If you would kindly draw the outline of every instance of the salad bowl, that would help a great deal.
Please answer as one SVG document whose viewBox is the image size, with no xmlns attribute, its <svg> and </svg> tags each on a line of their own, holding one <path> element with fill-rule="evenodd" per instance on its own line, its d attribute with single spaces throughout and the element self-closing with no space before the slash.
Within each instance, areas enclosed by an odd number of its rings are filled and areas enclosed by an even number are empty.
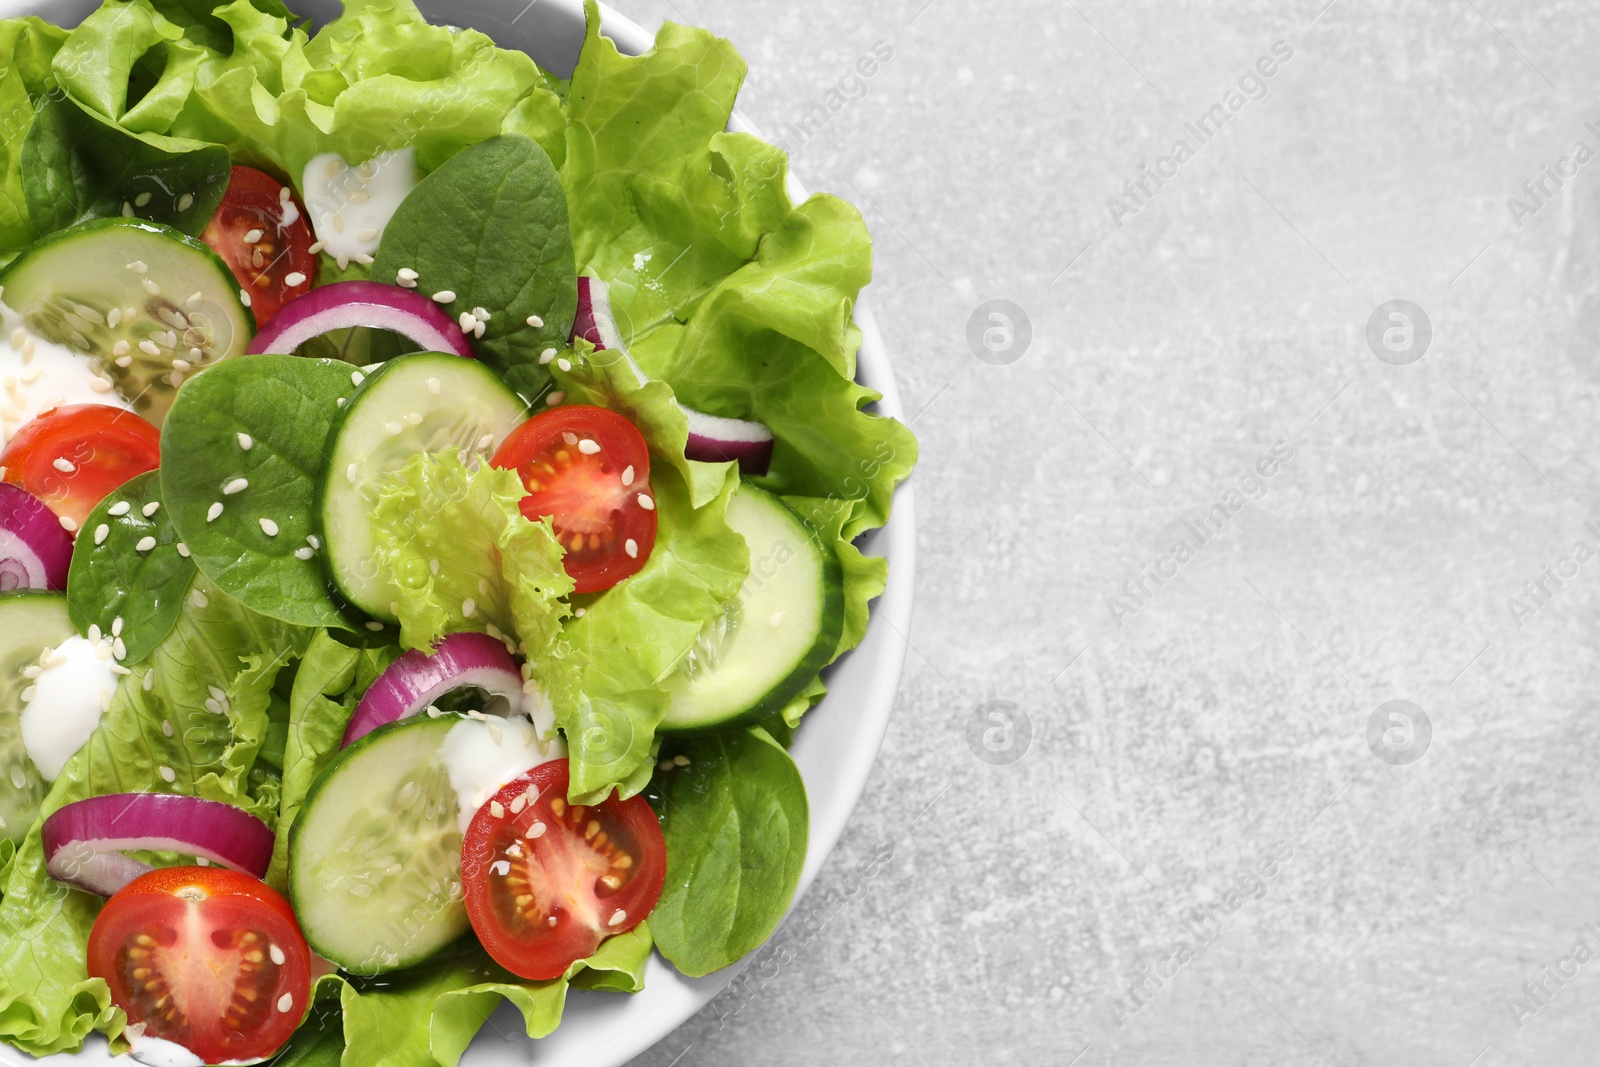
<svg viewBox="0 0 1600 1067">
<path fill-rule="evenodd" d="M 886 729 L 907 648 L 915 549 L 913 502 L 909 485 L 898 489 L 892 521 L 862 539 L 862 551 L 890 560 L 888 586 L 872 609 L 872 621 L 862 645 L 829 670 L 829 697 L 806 719 L 791 750 L 806 782 L 810 805 L 811 831 L 797 902 L 818 875 L 842 833 L 868 778 Z M 473 1067 L 530 1063 L 599 1067 L 621 1064 L 656 1043 L 713 999 L 737 973 L 737 965 L 701 978 L 687 978 L 657 956 L 650 959 L 643 992 L 631 996 L 573 990 L 559 1029 L 536 1042 L 524 1037 L 519 1016 L 507 1006 L 488 1020 L 462 1062 Z M 433 22 L 480 29 L 504 48 L 521 49 L 558 77 L 570 74 L 585 34 L 581 0 L 419 0 L 419 6 Z M 857 378 L 882 396 L 877 412 L 904 420 L 887 354 L 869 307 L 863 300 L 854 311 L 862 336 Z M 0 18 L 34 14 L 71 27 L 99 5 L 92 0 L 0 0 Z M 651 34 L 616 12 L 603 7 L 603 30 L 625 54 L 640 55 L 652 47 Z M 110 1061 L 107 1043 L 96 1035 L 81 1053 L 47 1057 L 50 1061 L 78 1067 Z M 291 7 L 320 23 L 338 14 L 338 0 L 291 0 Z M 21 1065 L 30 1058 L 7 1046 L 0 1046 L 0 1062 Z M 788 192 L 797 204 L 807 193 L 791 173 Z M 729 129 L 760 134 L 736 113 Z"/>
</svg>

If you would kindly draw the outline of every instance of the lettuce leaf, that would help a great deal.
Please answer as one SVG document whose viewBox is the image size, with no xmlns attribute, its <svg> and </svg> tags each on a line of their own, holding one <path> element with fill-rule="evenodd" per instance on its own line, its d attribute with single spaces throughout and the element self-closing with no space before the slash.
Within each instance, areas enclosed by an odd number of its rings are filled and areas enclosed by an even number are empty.
<svg viewBox="0 0 1600 1067">
<path fill-rule="evenodd" d="M 53 88 L 52 61 L 68 33 L 36 17 L 0 20 L 0 265 L 7 263 L 39 236 L 31 220 L 23 187 L 22 146 L 38 108 L 38 101 Z"/>
<path fill-rule="evenodd" d="M 309 632 L 255 615 L 198 578 L 182 616 L 145 665 L 123 680 L 96 734 L 68 763 L 43 804 L 40 819 L 67 804 L 95 795 L 119 792 L 180 792 L 232 803 L 271 821 L 275 816 L 275 795 L 253 795 L 248 778 L 264 731 L 273 680 L 303 649 Z M 92 1029 L 116 1037 L 125 1022 L 103 981 L 87 979 L 84 960 L 88 935 L 100 903 L 97 897 L 65 887 L 47 876 L 37 822 L 9 866 L 0 903 L 0 1037 L 35 1055 L 77 1048 Z"/>
</svg>

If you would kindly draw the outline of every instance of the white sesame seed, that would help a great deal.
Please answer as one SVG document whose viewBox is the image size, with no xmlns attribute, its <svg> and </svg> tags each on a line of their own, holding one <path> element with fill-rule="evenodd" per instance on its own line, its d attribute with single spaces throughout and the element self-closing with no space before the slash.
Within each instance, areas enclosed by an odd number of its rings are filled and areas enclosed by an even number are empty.
<svg viewBox="0 0 1600 1067">
<path fill-rule="evenodd" d="M 536 821 L 529 826 L 524 832 L 524 836 L 529 839 L 536 839 L 542 836 L 547 830 L 547 826 L 541 821 Z"/>
<path fill-rule="evenodd" d="M 324 250 L 325 246 L 324 242 L 320 241 L 317 241 L 308 247 L 308 251 L 313 255 L 319 254 Z"/>
<path fill-rule="evenodd" d="M 303 285 L 307 280 L 306 274 L 296 271 L 288 273 L 284 278 L 284 282 L 287 287 L 291 288 Z"/>
<path fill-rule="evenodd" d="M 482 339 L 486 333 L 487 325 L 483 320 L 476 323 L 472 332 L 475 339 Z"/>
<path fill-rule="evenodd" d="M 64 516 L 59 519 L 60 526 L 68 532 L 76 532 L 78 525 L 76 521 L 68 517 Z"/>
<path fill-rule="evenodd" d="M 689 766 L 691 762 L 688 756 L 680 754 L 673 757 L 674 764 L 680 768 Z"/>
<path fill-rule="evenodd" d="M 376 240 L 380 232 L 376 227 L 368 227 L 358 232 L 357 239 L 364 242 Z"/>
<path fill-rule="evenodd" d="M 456 292 L 449 290 L 443 290 L 434 293 L 432 299 L 436 302 L 443 304 L 453 303 L 457 297 Z"/>
<path fill-rule="evenodd" d="M 238 291 L 241 303 L 246 309 L 252 307 L 252 299 L 249 292 L 242 288 Z"/>
<path fill-rule="evenodd" d="M 112 647 L 112 652 L 116 659 L 120 660 L 126 658 L 127 654 L 126 646 L 121 637 L 117 637 L 113 640 Z"/>
<path fill-rule="evenodd" d="M 176 772 L 171 768 L 165 765 L 158 767 L 158 773 L 163 780 L 170 784 L 175 782 L 176 776 Z"/>
<path fill-rule="evenodd" d="M 321 548 L 321 541 L 316 535 L 312 534 L 306 537 L 307 544 L 314 550 Z"/>
<path fill-rule="evenodd" d="M 127 218 L 133 218 L 135 214 L 135 210 L 131 202 L 124 201 L 122 205 L 121 212 L 122 217 Z"/>
<path fill-rule="evenodd" d="M 278 536 L 279 530 L 278 524 L 268 518 L 263 517 L 258 519 L 258 523 L 265 534 L 270 537 Z"/>
<path fill-rule="evenodd" d="M 153 195 L 150 191 L 139 193 L 134 202 L 136 207 L 140 208 L 144 208 L 151 202 Z"/>
<path fill-rule="evenodd" d="M 565 393 L 559 390 L 549 393 L 545 399 L 546 406 L 559 406 L 565 399 Z"/>
<path fill-rule="evenodd" d="M 375 632 L 381 631 L 384 628 L 382 623 L 374 620 L 370 620 L 365 623 L 365 628 L 370 631 Z"/>
<path fill-rule="evenodd" d="M 143 690 L 147 692 L 153 689 L 155 682 L 154 670 L 148 668 L 141 679 L 141 686 Z"/>
<path fill-rule="evenodd" d="M 418 272 L 411 268 L 400 268 L 397 273 L 397 280 L 402 283 L 411 282 L 416 282 L 419 277 Z"/>
<path fill-rule="evenodd" d="M 131 366 L 133 361 L 131 355 L 123 354 L 116 358 L 114 362 L 117 367 L 125 369 Z M 126 341 L 119 342 L 117 343 L 126 349 Z"/>
<path fill-rule="evenodd" d="M 636 541 L 630 538 L 625 543 L 624 548 L 627 555 L 632 559 L 636 559 L 638 555 L 638 546 Z"/>
<path fill-rule="evenodd" d="M 178 199 L 177 205 L 179 212 L 186 212 L 194 205 L 194 198 L 192 194 L 184 193 Z"/>
<path fill-rule="evenodd" d="M 577 445 L 579 452 L 585 455 L 593 455 L 598 454 L 601 450 L 601 446 L 598 442 L 591 439 L 586 438 L 579 441 Z"/>
<path fill-rule="evenodd" d="M 286 956 L 282 949 L 276 944 L 269 944 L 268 948 L 269 956 L 273 963 L 279 966 L 283 966 L 286 961 Z"/>
<path fill-rule="evenodd" d="M 142 261 L 136 260 L 126 264 L 128 269 L 136 273 L 143 274 L 148 271 L 148 266 Z"/>
<path fill-rule="evenodd" d="M 647 511 L 653 511 L 655 506 L 653 499 L 648 495 L 644 494 L 640 494 L 637 499 L 640 507 Z"/>
<path fill-rule="evenodd" d="M 131 509 L 129 501 L 118 501 L 107 510 L 109 514 L 115 517 L 119 517 L 127 515 Z"/>
<path fill-rule="evenodd" d="M 52 462 L 55 469 L 63 473 L 74 473 L 77 467 L 70 461 L 63 457 L 58 457 Z"/>
<path fill-rule="evenodd" d="M 389 435 L 397 435 L 401 433 L 404 427 L 400 421 L 396 420 L 392 420 L 384 424 L 384 428 Z"/>
<path fill-rule="evenodd" d="M 526 321 L 528 326 L 536 329 L 544 327 L 544 320 L 539 315 L 530 315 Z"/>
<path fill-rule="evenodd" d="M 458 318 L 458 324 L 463 332 L 473 332 L 479 324 L 478 318 L 470 312 L 462 312 Z"/>
<path fill-rule="evenodd" d="M 286 992 L 280 997 L 276 1003 L 277 1008 L 280 1013 L 287 1013 L 292 1009 L 294 1001 L 292 994 Z"/>
<path fill-rule="evenodd" d="M 786 612 L 781 610 L 772 614 L 769 619 L 769 625 L 774 628 L 780 627 L 786 618 Z"/>
<path fill-rule="evenodd" d="M 414 426 L 420 426 L 424 419 L 421 413 L 413 412 L 403 416 L 403 421 L 409 425 Z"/>
<path fill-rule="evenodd" d="M 113 387 L 113 383 L 107 379 L 102 377 L 96 377 L 89 380 L 90 388 L 94 391 L 102 393 L 111 391 Z"/>
<path fill-rule="evenodd" d="M 185 542 L 177 542 L 175 547 L 181 557 L 186 558 L 190 558 L 190 551 Z"/>
<path fill-rule="evenodd" d="M 138 346 L 139 350 L 148 356 L 157 357 L 161 354 L 160 348 L 151 340 L 147 339 L 141 341 Z"/>
<path fill-rule="evenodd" d="M 485 434 L 477 441 L 476 446 L 478 451 L 488 451 L 493 443 L 493 434 Z"/>
<path fill-rule="evenodd" d="M 352 463 L 347 466 L 345 473 L 348 483 L 352 485 L 356 485 L 358 471 L 356 463 Z"/>
<path fill-rule="evenodd" d="M 207 511 L 207 522 L 213 522 L 223 514 L 224 506 L 221 502 L 214 502 Z"/>
<path fill-rule="evenodd" d="M 190 599 L 192 604 L 198 608 L 204 608 L 208 606 L 209 600 L 205 593 L 201 590 L 197 588 L 192 591 Z"/>
<path fill-rule="evenodd" d="M 540 354 L 539 363 L 542 365 L 547 365 L 557 357 L 558 353 L 556 349 L 552 348 L 547 348 Z"/>
<path fill-rule="evenodd" d="M 346 220 L 341 212 L 336 212 L 331 218 L 331 222 L 335 231 L 339 233 L 345 232 L 346 226 Z"/>
<path fill-rule="evenodd" d="M 255 228 L 246 232 L 243 237 L 244 243 L 253 245 L 259 243 L 264 236 L 264 231 L 259 228 Z"/>
<path fill-rule="evenodd" d="M 359 387 L 364 380 L 364 375 L 359 371 L 353 371 L 351 377 L 352 385 Z"/>
<path fill-rule="evenodd" d="M 466 618 L 471 618 L 476 614 L 477 608 L 475 600 L 471 598 L 468 598 L 462 602 L 462 615 Z"/>
<path fill-rule="evenodd" d="M 253 446 L 253 439 L 250 434 L 243 432 L 237 433 L 237 441 L 240 448 L 245 451 L 251 450 Z"/>
<path fill-rule="evenodd" d="M 616 909 L 608 921 L 608 925 L 614 927 L 623 923 L 626 919 L 626 912 L 621 909 Z"/>
<path fill-rule="evenodd" d="M 556 364 L 558 369 L 565 373 L 572 371 L 572 365 L 570 361 L 564 358 L 556 360 Z"/>
<path fill-rule="evenodd" d="M 152 536 L 145 536 L 138 541 L 135 546 L 137 552 L 142 553 L 147 553 L 156 547 L 156 539 Z"/>
<path fill-rule="evenodd" d="M 142 514 L 147 518 L 155 515 L 159 510 L 162 502 L 158 501 L 152 501 L 143 506 L 141 510 Z"/>
<path fill-rule="evenodd" d="M 204 301 L 204 296 L 202 292 L 197 291 L 189 296 L 186 301 L 186 305 L 191 308 L 197 308 Z"/>
<path fill-rule="evenodd" d="M 296 550 L 294 554 L 297 559 L 304 561 L 308 561 L 315 557 L 315 551 L 308 547 L 303 547 Z"/>
<path fill-rule="evenodd" d="M 159 284 L 153 279 L 147 277 L 142 280 L 142 286 L 146 292 L 153 296 L 160 295 L 161 290 Z"/>
<path fill-rule="evenodd" d="M 162 723 L 162 730 L 164 735 L 169 738 L 174 736 L 175 731 L 173 725 L 170 721 L 164 719 Z"/>
<path fill-rule="evenodd" d="M 112 308 L 107 314 L 107 325 L 111 328 L 116 328 L 120 325 L 122 317 L 122 312 L 120 308 Z"/>
<path fill-rule="evenodd" d="M 433 396 L 441 396 L 442 388 L 439 378 L 431 377 L 427 379 L 426 384 L 429 391 Z"/>
<path fill-rule="evenodd" d="M 103 544 L 109 535 L 110 530 L 109 525 L 102 523 L 97 526 L 94 532 L 94 544 L 99 545 Z"/>
<path fill-rule="evenodd" d="M 621 475 L 621 481 L 623 486 L 627 487 L 633 484 L 635 477 L 635 471 L 634 466 L 630 465 L 624 469 Z"/>
<path fill-rule="evenodd" d="M 234 495 L 248 488 L 249 484 L 248 479 L 241 477 L 236 477 L 225 484 L 222 488 L 223 495 Z"/>
</svg>

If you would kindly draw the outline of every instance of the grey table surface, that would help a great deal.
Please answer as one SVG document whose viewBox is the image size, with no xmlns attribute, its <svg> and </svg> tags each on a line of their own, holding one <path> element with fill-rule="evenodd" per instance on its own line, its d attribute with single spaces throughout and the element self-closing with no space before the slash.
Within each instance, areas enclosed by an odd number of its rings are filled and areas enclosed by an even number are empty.
<svg viewBox="0 0 1600 1067">
<path fill-rule="evenodd" d="M 1593 1064 L 1600 1020 L 1595 619 L 1600 597 L 1596 400 L 1600 387 L 1600 162 L 1596 8 L 1569 0 L 1189 2 L 627 0 L 629 15 L 708 25 L 734 40 L 753 68 L 742 107 L 791 150 L 806 182 L 859 204 L 878 242 L 875 302 L 921 446 L 916 628 L 894 718 L 866 797 L 788 937 L 793 958 L 743 980 L 637 1064 L 1434 1064 Z M 1014 302 L 1011 325 L 974 312 L 991 299 Z M 856 67 L 875 50 L 892 53 L 868 79 Z"/>
</svg>

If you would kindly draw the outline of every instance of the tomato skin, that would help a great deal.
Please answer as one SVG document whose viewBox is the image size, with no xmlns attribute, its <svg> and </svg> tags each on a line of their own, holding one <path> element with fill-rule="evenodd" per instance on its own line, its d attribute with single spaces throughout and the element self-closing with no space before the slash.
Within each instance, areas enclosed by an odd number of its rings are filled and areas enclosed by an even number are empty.
<svg viewBox="0 0 1600 1067">
<path fill-rule="evenodd" d="M 50 507 L 59 516 L 80 526 L 100 501 L 131 478 L 159 467 L 160 430 L 133 412 L 104 405 L 82 404 L 49 409 L 20 428 L 0 454 L 0 466 L 5 467 L 5 480 L 23 487 Z"/>
<path fill-rule="evenodd" d="M 134 1023 L 144 1022 L 146 1035 L 179 1043 L 208 1063 L 265 1058 L 289 1040 L 310 1003 L 311 955 L 287 900 L 263 883 L 247 875 L 218 867 L 175 867 L 153 870 L 130 883 L 108 900 L 92 928 L 87 951 L 88 976 L 106 980 L 113 1000 Z"/>
<path fill-rule="evenodd" d="M 234 165 L 225 198 L 202 234 L 202 240 L 226 262 L 242 290 L 250 294 L 250 307 L 259 329 L 289 300 L 310 290 L 315 282 L 318 259 L 310 250 L 314 239 L 303 208 L 289 188 L 261 170 Z M 285 203 L 293 203 L 296 219 L 288 225 L 283 224 Z M 244 239 L 252 230 L 261 230 L 260 240 L 250 245 Z M 289 286 L 286 279 L 295 272 L 304 276 L 300 284 Z M 289 194 L 288 202 L 283 199 L 285 189 Z"/>
<path fill-rule="evenodd" d="M 564 565 L 579 594 L 603 591 L 644 569 L 657 537 L 657 519 L 651 486 L 648 447 L 635 425 L 617 412 L 589 405 L 566 405 L 544 411 L 510 433 L 492 460 L 492 465 L 517 471 L 528 493 L 521 503 L 522 514 L 536 522 L 548 515 L 566 552 Z M 598 451 L 582 452 L 585 441 L 599 446 Z M 626 549 L 630 540 L 635 548 L 631 555 Z"/>
<path fill-rule="evenodd" d="M 656 815 L 641 795 L 622 801 L 613 794 L 597 806 L 568 804 L 569 762 L 564 759 L 542 764 L 507 785 L 476 813 L 464 838 L 462 868 L 465 903 L 472 926 L 491 957 L 511 972 L 532 981 L 562 976 L 573 963 L 591 956 L 604 938 L 631 930 L 656 907 L 666 876 L 666 848 Z M 538 799 L 519 804 L 530 793 Z"/>
</svg>

